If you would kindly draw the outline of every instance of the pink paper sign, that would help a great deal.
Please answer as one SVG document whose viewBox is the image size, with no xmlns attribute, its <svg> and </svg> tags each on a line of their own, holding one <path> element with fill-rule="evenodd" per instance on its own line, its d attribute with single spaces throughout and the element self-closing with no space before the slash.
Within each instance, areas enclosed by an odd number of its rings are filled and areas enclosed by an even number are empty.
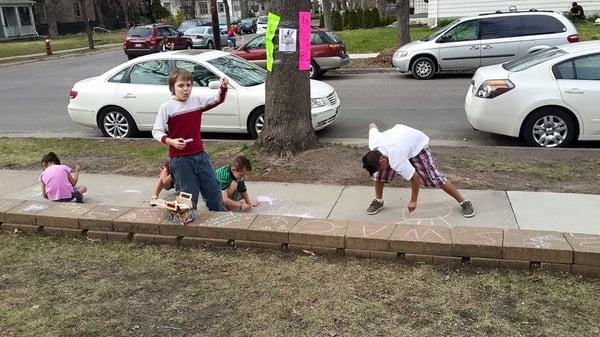
<svg viewBox="0 0 600 337">
<path fill-rule="evenodd" d="M 311 53 L 310 49 L 311 17 L 311 13 L 307 11 L 299 11 L 299 32 L 298 36 L 299 40 L 299 62 L 298 64 L 299 70 L 310 70 L 310 58 Z"/>
</svg>

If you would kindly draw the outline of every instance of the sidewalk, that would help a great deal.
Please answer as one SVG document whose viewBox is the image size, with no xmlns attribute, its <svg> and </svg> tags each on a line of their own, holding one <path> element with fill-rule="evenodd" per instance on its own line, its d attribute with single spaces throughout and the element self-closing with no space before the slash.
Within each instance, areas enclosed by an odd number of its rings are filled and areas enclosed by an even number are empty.
<svg viewBox="0 0 600 337">
<path fill-rule="evenodd" d="M 406 211 L 410 190 L 406 188 L 385 188 L 385 208 L 376 215 L 367 215 L 365 211 L 373 197 L 373 188 L 368 186 L 349 186 L 296 184 L 247 181 L 250 195 L 258 200 L 261 204 L 250 212 L 268 215 L 283 215 L 322 219 L 363 221 L 371 223 L 392 223 L 428 226 L 434 225 L 451 228 L 457 226 L 482 227 L 496 227 L 506 229 L 529 229 L 590 234 L 600 234 L 600 196 L 580 194 L 481 190 L 462 190 L 463 194 L 474 203 L 477 212 L 474 218 L 464 218 L 458 205 L 440 189 L 422 189 L 419 194 L 419 203 L 416 213 L 410 214 Z M 85 200 L 86 204 L 146 207 L 154 188 L 156 178 L 81 173 L 80 183 L 87 186 L 89 190 Z M 40 171 L 0 170 L 0 191 L 2 198 L 25 199 L 35 201 L 43 200 L 37 180 Z M 161 197 L 170 200 L 175 198 L 175 192 L 163 193 Z"/>
</svg>

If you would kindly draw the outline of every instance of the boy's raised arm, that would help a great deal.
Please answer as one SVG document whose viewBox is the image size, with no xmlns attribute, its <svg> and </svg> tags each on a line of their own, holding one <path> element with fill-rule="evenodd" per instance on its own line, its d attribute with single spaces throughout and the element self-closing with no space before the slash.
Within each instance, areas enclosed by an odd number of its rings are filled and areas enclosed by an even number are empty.
<svg viewBox="0 0 600 337">
<path fill-rule="evenodd" d="M 376 124 L 371 122 L 369 125 L 369 129 L 368 144 L 370 150 L 374 150 L 376 147 L 376 139 L 379 134 L 379 132 L 378 128 Z"/>
</svg>

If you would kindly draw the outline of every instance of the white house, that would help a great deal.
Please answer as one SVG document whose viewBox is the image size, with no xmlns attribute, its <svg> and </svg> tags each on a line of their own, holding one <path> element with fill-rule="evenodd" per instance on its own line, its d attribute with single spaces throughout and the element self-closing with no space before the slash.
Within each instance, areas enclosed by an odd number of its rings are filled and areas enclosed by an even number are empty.
<svg viewBox="0 0 600 337">
<path fill-rule="evenodd" d="M 499 10 L 503 12 L 509 11 L 509 6 L 515 6 L 518 11 L 524 11 L 532 9 L 543 10 L 549 10 L 559 12 L 569 12 L 573 0 L 511 0 L 507 1 L 503 0 L 429 0 L 427 8 L 427 12 L 430 25 L 435 25 L 440 18 L 454 18 L 477 15 L 483 13 L 491 13 Z M 582 6 L 586 15 L 599 12 L 600 10 L 600 1 L 596 0 L 575 0 L 578 4 Z"/>
<path fill-rule="evenodd" d="M 6 40 L 27 37 L 34 37 L 38 36 L 35 25 L 32 7 L 35 3 L 35 1 L 23 0 L 0 0 L 0 40 Z"/>
<path fill-rule="evenodd" d="M 210 0 L 200 0 L 198 1 L 194 1 L 195 7 L 195 13 L 196 17 L 210 16 Z M 180 0 L 161 0 L 161 4 L 174 15 L 184 6 L 184 1 Z M 248 1 L 248 9 L 256 15 L 261 15 L 265 14 L 265 3 L 256 1 Z M 230 17 L 240 19 L 242 16 L 240 5 L 240 0 L 229 0 Z M 220 16 L 225 14 L 225 8 L 223 0 L 217 0 L 217 11 Z M 187 3 L 191 3 L 188 0 Z"/>
</svg>

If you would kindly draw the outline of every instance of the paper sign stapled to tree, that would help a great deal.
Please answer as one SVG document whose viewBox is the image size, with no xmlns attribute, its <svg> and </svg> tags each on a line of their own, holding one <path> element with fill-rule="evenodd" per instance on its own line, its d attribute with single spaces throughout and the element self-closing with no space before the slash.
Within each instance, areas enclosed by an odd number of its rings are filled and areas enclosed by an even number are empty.
<svg viewBox="0 0 600 337">
<path fill-rule="evenodd" d="M 279 51 L 284 52 L 296 52 L 297 34 L 297 30 L 289 28 L 279 28 Z"/>
<path fill-rule="evenodd" d="M 265 37 L 266 37 L 266 48 L 267 66 L 267 70 L 271 73 L 272 69 L 274 58 L 274 48 L 273 39 L 277 30 L 280 20 L 280 16 L 270 12 L 269 11 L 268 15 L 266 31 Z"/>
</svg>

